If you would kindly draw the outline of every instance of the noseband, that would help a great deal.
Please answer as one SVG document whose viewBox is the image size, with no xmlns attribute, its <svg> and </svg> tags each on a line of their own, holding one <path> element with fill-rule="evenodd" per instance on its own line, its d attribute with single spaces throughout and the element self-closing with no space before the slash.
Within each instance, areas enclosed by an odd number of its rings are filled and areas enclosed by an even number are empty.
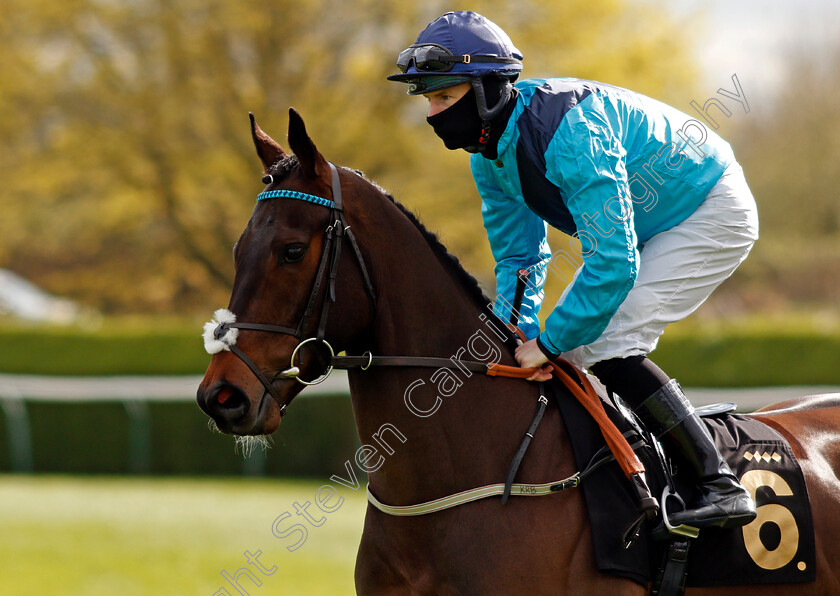
<svg viewBox="0 0 840 596">
<path fill-rule="evenodd" d="M 205 325 L 205 348 L 212 354 L 224 349 L 230 351 L 246 364 L 269 393 L 280 404 L 280 416 L 284 416 L 293 396 L 283 402 L 271 382 L 279 378 L 293 378 L 304 385 L 313 385 L 323 382 L 333 370 L 334 350 L 324 338 L 330 306 L 336 301 L 335 289 L 343 239 L 348 240 L 360 268 L 371 306 L 371 311 L 375 313 L 376 297 L 365 263 L 357 242 L 344 217 L 341 187 L 337 168 L 329 161 L 332 176 L 331 187 L 332 200 L 297 191 L 283 190 L 266 191 L 258 195 L 257 200 L 281 197 L 299 199 L 329 208 L 331 223 L 326 229 L 322 254 L 305 311 L 296 328 L 269 324 L 236 322 L 234 314 L 224 310 L 217 311 L 216 320 Z M 249 330 L 279 333 L 293 336 L 301 341 L 291 354 L 290 368 L 276 374 L 270 381 L 259 368 L 236 344 L 237 330 Z M 300 370 L 295 364 L 295 359 L 302 346 L 311 342 L 321 342 L 330 352 L 330 365 L 322 375 L 313 381 L 306 381 L 300 378 Z M 318 298 L 326 279 L 328 293 L 324 299 L 315 335 L 306 339 L 302 339 L 310 326 Z"/>
</svg>

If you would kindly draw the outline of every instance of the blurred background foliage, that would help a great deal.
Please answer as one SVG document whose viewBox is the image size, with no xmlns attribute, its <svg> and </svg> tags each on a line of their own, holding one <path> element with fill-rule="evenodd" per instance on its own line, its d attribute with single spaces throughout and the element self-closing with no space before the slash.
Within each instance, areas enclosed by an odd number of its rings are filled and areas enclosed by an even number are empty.
<svg viewBox="0 0 840 596">
<path fill-rule="evenodd" d="M 314 140 L 329 160 L 362 170 L 418 215 L 493 293 L 492 261 L 465 152 L 447 152 L 425 122 L 425 100 L 406 97 L 404 86 L 386 82 L 398 55 L 428 22 L 449 9 L 471 8 L 501 24 L 525 55 L 525 76 L 579 76 L 628 87 L 690 112 L 689 101 L 703 102 L 731 80 L 704 82 L 696 56 L 719 14 L 698 1 L 688 12 L 665 0 L 474 0 L 469 6 L 397 0 L 4 0 L 0 14 L 0 267 L 13 270 L 53 293 L 69 297 L 108 316 L 86 313 L 81 326 L 66 328 L 29 324 L 0 315 L 0 372 L 87 375 L 201 374 L 208 361 L 193 320 L 227 304 L 233 274 L 231 250 L 261 189 L 261 170 L 250 139 L 247 113 L 254 112 L 263 128 L 284 144 L 289 105 L 299 109 Z M 17 504 L 0 510 L 0 569 L 6 592 L 20 594 L 211 593 L 221 582 L 219 571 L 243 566 L 242 549 L 261 547 L 287 593 L 334 594 L 349 591 L 365 501 L 347 489 L 348 504 L 310 538 L 305 551 L 291 555 L 269 532 L 272 520 L 295 501 L 306 502 L 332 473 L 342 474 L 358 443 L 346 398 L 300 399 L 261 467 L 269 475 L 315 475 L 319 481 L 304 485 L 262 481 L 74 479 L 74 473 L 236 474 L 255 470 L 232 449 L 230 438 L 207 432 L 205 416 L 189 402 L 30 402 L 19 408 L 0 408 L 0 472 L 14 469 L 10 429 L 29 416 L 33 469 L 66 476 L 33 478 L 2 474 L 0 501 Z M 793 55 L 786 87 L 772 96 L 744 84 L 752 110 L 723 120 L 720 132 L 732 143 L 759 202 L 763 236 L 744 265 L 695 316 L 674 326 L 657 352 L 657 361 L 688 386 L 838 384 L 840 269 L 840 53 L 829 59 Z M 549 305 L 558 297 L 565 282 L 555 275 L 547 287 Z M 149 448 L 139 460 L 130 443 L 144 431 Z M 569 246 L 560 233 L 551 233 L 554 249 Z M 758 313 L 732 322 L 724 315 Z"/>
<path fill-rule="evenodd" d="M 425 100 L 405 97 L 405 87 L 386 82 L 398 52 L 412 42 L 424 24 L 452 7 L 446 2 L 407 3 L 400 0 L 293 1 L 211 0 L 6 0 L 0 19 L 0 131 L 3 216 L 0 220 L 0 266 L 15 270 L 49 290 L 109 313 L 205 313 L 227 302 L 232 276 L 231 247 L 245 225 L 260 185 L 260 170 L 249 135 L 247 113 L 252 110 L 265 130 L 284 143 L 289 105 L 299 109 L 316 144 L 331 161 L 361 169 L 417 214 L 484 284 L 489 295 L 493 292 L 492 260 L 481 223 L 478 199 L 468 171 L 468 154 L 446 151 L 425 123 Z M 829 304 L 838 298 L 840 207 L 836 194 L 840 177 L 840 105 L 836 101 L 838 80 L 795 63 L 798 85 L 759 115 L 730 119 L 721 130 L 734 144 L 761 206 L 763 238 L 749 261 L 709 310 L 777 308 L 796 303 Z M 581 76 L 629 87 L 688 111 L 691 99 L 702 101 L 716 89 L 700 89 L 683 22 L 656 2 L 593 0 L 585 3 L 479 0 L 469 6 L 502 25 L 525 55 L 525 76 Z M 548 287 L 552 303 L 560 289 Z M 555 247 L 568 241 L 553 235 Z M 798 109 L 805 94 L 808 109 Z"/>
<path fill-rule="evenodd" d="M 840 148 L 840 44 L 826 56 L 790 55 L 787 71 L 789 81 L 773 100 L 754 117 L 746 117 L 730 136 L 759 204 L 762 236 L 732 289 L 742 288 L 741 297 L 749 301 L 749 307 L 778 310 L 795 306 L 807 309 L 832 309 L 836 315 L 840 295 Z M 724 296 L 734 297 L 733 291 Z"/>
</svg>

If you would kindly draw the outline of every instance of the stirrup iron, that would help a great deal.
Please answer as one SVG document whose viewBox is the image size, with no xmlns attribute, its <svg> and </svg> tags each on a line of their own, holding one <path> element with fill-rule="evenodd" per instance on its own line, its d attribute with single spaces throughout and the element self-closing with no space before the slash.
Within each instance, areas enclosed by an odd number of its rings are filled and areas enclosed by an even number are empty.
<svg viewBox="0 0 840 596">
<path fill-rule="evenodd" d="M 666 528 L 670 534 L 681 536 L 694 539 L 699 536 L 699 528 L 685 524 L 681 524 L 677 526 L 672 525 L 669 520 L 666 506 L 668 497 L 672 497 L 676 499 L 684 511 L 685 509 L 685 503 L 678 493 L 669 491 L 671 490 L 667 485 L 663 490 L 660 505 L 660 509 L 663 521 Z"/>
</svg>

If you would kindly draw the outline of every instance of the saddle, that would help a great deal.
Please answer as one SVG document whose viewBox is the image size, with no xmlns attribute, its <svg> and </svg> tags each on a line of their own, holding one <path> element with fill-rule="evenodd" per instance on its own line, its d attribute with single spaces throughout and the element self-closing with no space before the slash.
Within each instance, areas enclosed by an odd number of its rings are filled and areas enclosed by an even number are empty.
<svg viewBox="0 0 840 596">
<path fill-rule="evenodd" d="M 639 521 L 639 498 L 615 462 L 600 466 L 581 483 L 593 536 L 596 564 L 601 571 L 631 579 L 647 587 L 653 582 L 652 595 L 681 594 L 684 587 L 810 582 L 815 580 L 816 572 L 813 524 L 807 490 L 800 467 L 787 441 L 774 429 L 748 416 L 733 413 L 734 405 L 698 409 L 724 458 L 756 502 L 758 517 L 745 527 L 728 529 L 707 528 L 699 532 L 670 533 L 659 518 L 641 522 L 637 538 L 627 545 L 620 532 Z M 602 399 L 606 413 L 633 445 L 646 470 L 647 481 L 654 495 L 661 495 L 660 508 L 672 512 L 681 499 L 689 503 L 695 489 L 695 480 L 684 478 L 656 441 L 639 426 L 632 413 L 595 378 L 588 378 Z M 583 471 L 602 453 L 605 444 L 598 427 L 583 407 L 564 392 L 563 388 L 551 383 L 549 389 L 558 405 L 573 447 L 575 463 Z"/>
</svg>

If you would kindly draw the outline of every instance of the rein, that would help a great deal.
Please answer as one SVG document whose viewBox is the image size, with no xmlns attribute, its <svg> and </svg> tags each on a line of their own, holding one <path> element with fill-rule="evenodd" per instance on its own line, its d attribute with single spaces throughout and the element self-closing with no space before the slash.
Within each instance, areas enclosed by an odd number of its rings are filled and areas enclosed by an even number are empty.
<svg viewBox="0 0 840 596">
<path fill-rule="evenodd" d="M 245 363 L 271 396 L 280 404 L 280 416 L 284 416 L 294 396 L 284 401 L 280 397 L 272 383 L 279 378 L 293 378 L 303 385 L 316 385 L 326 380 L 334 368 L 366 370 L 372 366 L 421 367 L 444 368 L 482 373 L 486 375 L 525 379 L 532 375 L 536 369 L 514 367 L 501 364 L 459 360 L 457 364 L 446 358 L 398 356 L 375 356 L 369 351 L 360 356 L 338 356 L 324 337 L 330 307 L 336 300 L 335 288 L 342 243 L 347 238 L 359 266 L 370 301 L 371 311 L 375 316 L 376 298 L 370 276 L 357 241 L 349 226 L 345 224 L 341 186 L 337 168 L 329 161 L 331 172 L 331 199 L 292 190 L 278 190 L 264 191 L 257 196 L 257 200 L 285 197 L 308 202 L 331 209 L 331 223 L 326 229 L 322 254 L 304 314 L 296 327 L 261 323 L 237 322 L 234 314 L 224 309 L 217 311 L 214 320 L 205 325 L 205 348 L 211 355 L 222 350 L 230 351 Z M 300 341 L 291 355 L 289 368 L 269 379 L 245 353 L 235 345 L 239 330 L 246 330 L 277 333 L 294 336 Z M 311 342 L 320 342 L 330 352 L 330 364 L 321 376 L 311 381 L 302 380 L 295 360 L 302 346 Z M 315 335 L 304 340 L 326 277 L 328 295 L 324 299 Z"/>
<path fill-rule="evenodd" d="M 331 368 L 347 370 L 357 368 L 365 371 L 372 366 L 377 367 L 385 366 L 400 367 L 442 368 L 482 373 L 488 376 L 494 376 L 525 379 L 531 376 L 537 370 L 533 368 L 524 368 L 506 365 L 466 360 L 457 360 L 457 364 L 450 359 L 435 357 L 392 356 L 374 356 L 369 351 L 360 356 L 333 356 Z"/>
<path fill-rule="evenodd" d="M 305 311 L 296 328 L 262 323 L 238 322 L 232 312 L 222 309 L 215 313 L 215 319 L 204 326 L 205 349 L 211 354 L 224 350 L 230 351 L 246 364 L 267 391 L 280 405 L 280 417 L 284 416 L 296 393 L 282 401 L 273 382 L 279 378 L 293 378 L 305 386 L 323 382 L 335 368 L 367 370 L 371 367 L 428 367 L 477 372 L 490 376 L 526 379 L 535 373 L 536 369 L 481 362 L 417 356 L 375 356 L 369 350 L 361 355 L 336 355 L 332 347 L 324 338 L 330 307 L 336 300 L 335 290 L 342 243 L 347 238 L 361 272 L 373 315 L 376 310 L 376 296 L 359 246 L 349 226 L 345 224 L 340 180 L 336 166 L 328 161 L 331 172 L 331 190 L 332 200 L 302 192 L 289 190 L 264 191 L 258 195 L 257 200 L 282 197 L 305 201 L 330 209 L 332 223 L 326 228 L 323 250 Z M 602 402 L 584 373 L 561 357 L 550 363 L 555 377 L 560 380 L 598 423 L 607 445 L 635 490 L 645 516 L 650 517 L 658 505 L 651 495 L 644 479 L 644 467 L 627 440 L 607 416 Z M 380 510 L 395 515 L 418 515 L 501 493 L 504 505 L 510 495 L 547 494 L 577 485 L 581 477 L 543 485 L 512 484 L 519 465 L 547 406 L 547 401 L 541 390 L 537 413 L 512 463 L 504 484 L 483 487 L 434 501 L 406 508 L 395 508 L 379 503 L 368 489 L 369 500 Z M 300 341 L 291 354 L 290 367 L 269 379 L 251 359 L 235 344 L 239 330 L 270 332 L 294 336 Z M 302 346 L 310 342 L 321 342 L 330 352 L 330 362 L 326 371 L 312 382 L 300 379 L 300 370 L 295 364 L 295 359 Z M 326 278 L 326 292 L 315 335 L 304 339 Z M 438 501 L 455 504 L 443 506 Z"/>
</svg>

